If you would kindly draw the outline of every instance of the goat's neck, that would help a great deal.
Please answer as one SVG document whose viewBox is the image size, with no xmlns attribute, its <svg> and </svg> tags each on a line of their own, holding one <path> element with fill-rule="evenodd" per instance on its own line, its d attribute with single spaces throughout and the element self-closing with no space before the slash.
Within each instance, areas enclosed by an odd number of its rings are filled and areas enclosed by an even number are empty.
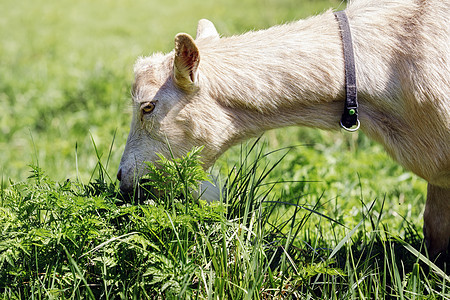
<svg viewBox="0 0 450 300">
<path fill-rule="evenodd" d="M 342 47 L 337 21 L 331 11 L 325 14 L 290 24 L 274 27 L 264 31 L 251 32 L 240 36 L 220 39 L 214 43 L 200 45 L 200 51 L 204 53 L 202 57 L 202 76 L 211 96 L 233 114 L 239 122 L 237 134 L 242 136 L 256 134 L 268 129 L 293 125 L 299 125 L 329 129 L 337 129 L 342 112 L 344 95 L 344 73 Z"/>
</svg>

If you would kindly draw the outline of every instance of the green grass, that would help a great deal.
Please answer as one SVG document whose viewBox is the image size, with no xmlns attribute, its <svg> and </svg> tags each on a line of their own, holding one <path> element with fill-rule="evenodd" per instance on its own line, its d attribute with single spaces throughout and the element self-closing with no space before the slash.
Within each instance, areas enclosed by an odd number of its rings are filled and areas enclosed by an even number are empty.
<svg viewBox="0 0 450 300">
<path fill-rule="evenodd" d="M 0 242 L 0 294 L 3 299 L 29 299 L 33 298 L 64 299 L 124 299 L 185 298 L 208 299 L 271 299 L 275 298 L 318 299 L 392 299 L 438 299 L 446 295 L 449 283 L 446 275 L 419 253 L 422 243 L 416 227 L 409 222 L 402 230 L 403 238 L 389 231 L 389 225 L 385 224 L 383 207 L 377 212 L 374 203 L 361 203 L 359 223 L 349 228 L 345 222 L 329 216 L 324 208 L 327 202 L 320 195 L 313 204 L 302 197 L 290 202 L 277 197 L 274 191 L 281 182 L 268 182 L 273 170 L 281 166 L 283 158 L 272 160 L 272 153 L 259 143 L 241 151 L 240 163 L 229 169 L 221 201 L 210 203 L 199 200 L 190 192 L 196 188 L 197 181 L 207 177 L 199 161 L 200 149 L 194 149 L 186 157 L 174 160 L 161 159 L 162 171 L 153 168 L 148 175 L 152 185 L 159 195 L 137 205 L 130 205 L 122 201 L 105 173 L 104 164 L 98 161 L 98 178 L 85 185 L 69 181 L 53 182 L 39 167 L 33 167 L 30 178 L 25 182 L 15 184 L 1 192 L 1 212 L 2 238 Z"/>
<path fill-rule="evenodd" d="M 227 192 L 220 203 L 209 204 L 193 199 L 188 186 L 205 175 L 196 167 L 196 154 L 185 160 L 193 168 L 180 167 L 173 169 L 171 181 L 156 177 L 153 183 L 170 182 L 176 185 L 159 187 L 167 193 L 153 201 L 130 206 L 118 198 L 115 175 L 129 130 L 129 98 L 133 63 L 138 56 L 172 49 L 174 35 L 179 32 L 195 33 L 197 21 L 202 18 L 213 20 L 220 34 L 229 35 L 262 28 L 319 13 L 329 7 L 345 7 L 338 1 L 253 1 L 219 0 L 165 1 L 56 1 L 0 1 L 0 102 L 2 109 L 0 120 L 0 164 L 1 182 L 0 229 L 0 294 L 3 299 L 60 298 L 82 299 L 91 296 L 102 299 L 172 297 L 179 295 L 196 298 L 263 299 L 292 297 L 318 299 L 442 299 L 448 295 L 449 282 L 438 275 L 440 271 L 428 272 L 431 264 L 418 258 L 416 251 L 423 252 L 421 227 L 426 183 L 391 160 L 380 146 L 373 143 L 360 133 L 327 132 L 302 128 L 289 128 L 267 132 L 253 148 L 253 141 L 233 148 L 222 156 L 211 171 L 219 174 Z"/>
</svg>

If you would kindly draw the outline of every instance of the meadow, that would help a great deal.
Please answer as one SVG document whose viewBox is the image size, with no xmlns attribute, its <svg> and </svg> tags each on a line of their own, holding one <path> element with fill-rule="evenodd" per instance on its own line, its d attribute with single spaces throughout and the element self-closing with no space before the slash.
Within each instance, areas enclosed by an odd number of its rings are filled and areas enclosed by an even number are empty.
<svg viewBox="0 0 450 300">
<path fill-rule="evenodd" d="M 328 132 L 304 128 L 288 128 L 268 132 L 258 139 L 234 147 L 220 158 L 210 172 L 224 184 L 223 198 L 216 203 L 207 203 L 194 197 L 190 191 L 197 181 L 207 177 L 197 161 L 202 152 L 195 148 L 190 155 L 173 163 L 165 162 L 170 179 L 154 176 L 152 181 L 167 193 L 151 201 L 132 205 L 123 201 L 119 195 L 115 175 L 125 144 L 130 124 L 130 89 L 133 78 L 132 67 L 136 58 L 156 51 L 167 52 L 173 48 L 173 38 L 179 32 L 195 33 L 197 21 L 202 18 L 211 19 L 221 35 L 227 36 L 295 20 L 319 13 L 330 7 L 343 9 L 346 3 L 332 0 L 310 1 L 277 0 L 159 1 L 130 0 L 116 1 L 0 1 L 0 171 L 1 176 L 0 203 L 0 299 L 117 299 L 193 298 L 204 299 L 447 299 L 450 284 L 446 273 L 426 259 L 421 229 L 426 187 L 425 182 L 390 159 L 381 147 L 367 139 L 362 133 Z"/>
</svg>

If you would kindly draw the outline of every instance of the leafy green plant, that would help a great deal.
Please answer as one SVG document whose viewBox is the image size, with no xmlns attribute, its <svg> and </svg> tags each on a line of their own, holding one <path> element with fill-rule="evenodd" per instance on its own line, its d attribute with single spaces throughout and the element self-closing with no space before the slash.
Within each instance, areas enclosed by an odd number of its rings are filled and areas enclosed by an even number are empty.
<svg viewBox="0 0 450 300">
<path fill-rule="evenodd" d="M 143 176 L 144 183 L 141 185 L 151 193 L 153 191 L 157 192 L 162 199 L 173 199 L 176 197 L 182 196 L 187 200 L 193 200 L 191 191 L 198 189 L 199 182 L 208 180 L 208 177 L 202 166 L 200 158 L 200 153 L 203 147 L 196 147 L 186 154 L 186 156 L 179 158 L 171 157 L 170 159 L 158 154 L 160 160 L 155 163 L 157 164 L 147 163 L 148 170 L 147 174 Z"/>
<path fill-rule="evenodd" d="M 312 206 L 300 195 L 296 201 L 283 201 L 283 193 L 274 193 L 275 187 L 286 182 L 280 181 L 266 181 L 289 151 L 266 152 L 264 144 L 256 142 L 248 148 L 243 147 L 240 162 L 227 173 L 222 196 L 217 202 L 207 202 L 192 195 L 199 180 L 207 178 L 199 160 L 201 148 L 194 149 L 185 157 L 170 160 L 162 157 L 157 166 L 151 166 L 146 179 L 151 179 L 150 188 L 160 191 L 159 196 L 137 205 L 130 205 L 119 198 L 114 185 L 110 183 L 98 153 L 98 176 L 86 185 L 68 181 L 54 182 L 38 167 L 34 166 L 28 182 L 12 183 L 10 187 L 1 190 L 0 223 L 0 296 L 5 299 L 41 298 L 50 299 L 91 299 L 214 298 L 253 299 L 291 298 L 332 299 L 365 298 L 413 298 L 418 299 L 446 297 L 449 286 L 448 277 L 420 253 L 421 237 L 412 223 L 408 225 L 403 239 L 392 234 L 382 220 L 383 210 L 375 211 L 375 201 L 368 207 L 362 202 L 361 220 L 352 228 L 326 214 L 326 202 L 319 194 Z M 271 156 L 282 154 L 272 161 Z"/>
</svg>

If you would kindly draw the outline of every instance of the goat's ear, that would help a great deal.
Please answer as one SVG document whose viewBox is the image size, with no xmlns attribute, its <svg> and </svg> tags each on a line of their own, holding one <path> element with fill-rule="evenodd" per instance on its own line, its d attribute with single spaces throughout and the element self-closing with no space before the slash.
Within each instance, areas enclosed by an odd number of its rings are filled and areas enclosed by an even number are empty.
<svg viewBox="0 0 450 300">
<path fill-rule="evenodd" d="M 197 80 L 197 72 L 200 59 L 199 51 L 192 37 L 185 33 L 181 33 L 176 35 L 175 40 L 175 50 L 174 65 L 173 67 L 175 83 L 180 87 L 186 90 L 191 90 Z"/>
<path fill-rule="evenodd" d="M 197 29 L 196 40 L 208 38 L 215 39 L 219 39 L 220 37 L 213 23 L 210 21 L 206 19 L 201 19 L 198 23 Z"/>
</svg>

